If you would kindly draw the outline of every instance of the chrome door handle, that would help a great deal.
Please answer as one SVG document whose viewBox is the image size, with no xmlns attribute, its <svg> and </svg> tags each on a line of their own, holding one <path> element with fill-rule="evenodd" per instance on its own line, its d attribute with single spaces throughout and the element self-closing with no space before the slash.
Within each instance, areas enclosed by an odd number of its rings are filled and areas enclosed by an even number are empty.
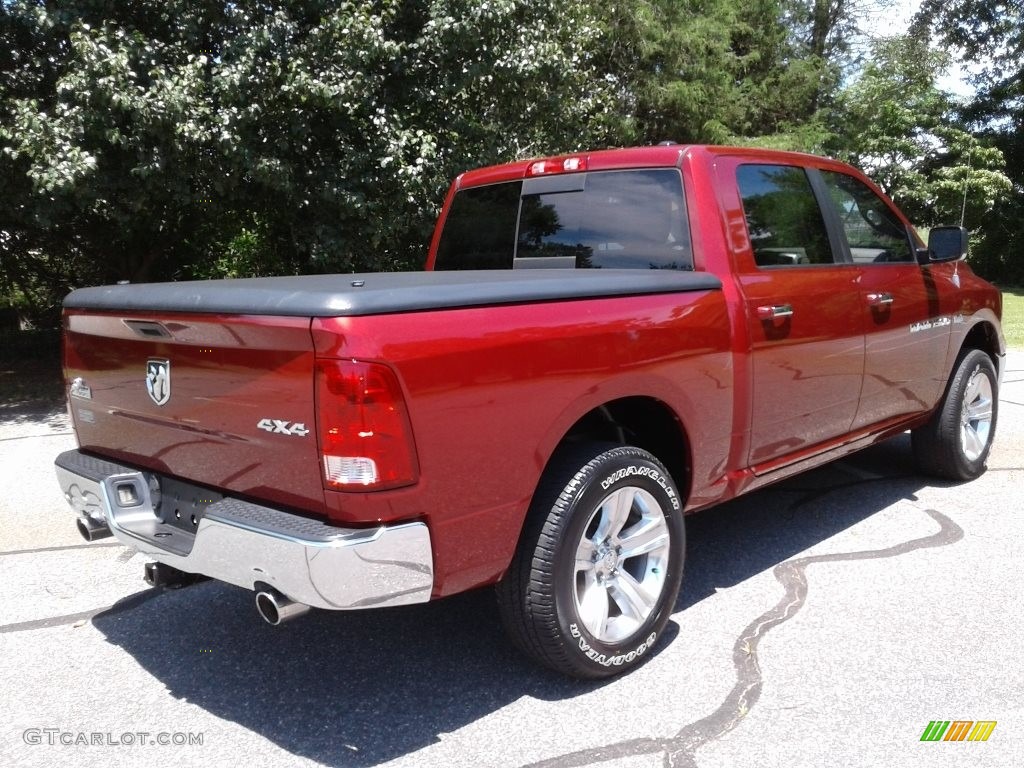
<svg viewBox="0 0 1024 768">
<path fill-rule="evenodd" d="M 879 307 L 891 305 L 894 303 L 894 299 L 892 295 L 883 291 L 882 293 L 869 293 L 866 298 L 869 306 L 874 307 Z"/>
<path fill-rule="evenodd" d="M 779 318 L 783 318 L 792 317 L 794 313 L 791 304 L 783 304 L 779 305 L 769 305 L 757 307 L 756 312 L 759 319 L 766 320 L 771 320 Z"/>
</svg>

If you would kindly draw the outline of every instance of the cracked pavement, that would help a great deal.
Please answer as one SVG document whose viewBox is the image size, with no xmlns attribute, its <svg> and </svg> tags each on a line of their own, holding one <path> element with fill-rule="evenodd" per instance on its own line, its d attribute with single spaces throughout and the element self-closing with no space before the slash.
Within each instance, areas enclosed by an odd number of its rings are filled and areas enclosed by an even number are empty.
<svg viewBox="0 0 1024 768">
<path fill-rule="evenodd" d="M 6 589 L 0 615 L 0 764 L 25 767 L 73 761 L 81 766 L 236 764 L 370 766 L 769 766 L 1008 766 L 1024 764 L 1024 641 L 1019 606 L 1024 589 L 1024 351 L 1011 353 L 1001 392 L 1000 420 L 987 474 L 971 484 L 941 484 L 915 474 L 906 436 L 688 519 L 688 564 L 683 590 L 663 642 L 648 663 L 626 677 L 597 684 L 559 678 L 521 659 L 503 638 L 491 594 L 486 590 L 426 605 L 352 613 L 317 612 L 280 628 L 270 628 L 255 614 L 252 593 L 210 581 L 179 590 L 151 590 L 141 581 L 143 559 L 109 540 L 84 545 L 55 483 L 51 460 L 73 444 L 61 407 L 0 407 L 0 578 Z M 935 720 L 996 720 L 999 724 L 985 743 L 922 743 L 920 734 Z M 123 733 L 202 733 L 202 745 L 126 745 Z M 85 732 L 123 743 L 61 745 L 59 735 Z M 57 728 L 56 743 L 26 744 L 24 731 Z"/>
</svg>

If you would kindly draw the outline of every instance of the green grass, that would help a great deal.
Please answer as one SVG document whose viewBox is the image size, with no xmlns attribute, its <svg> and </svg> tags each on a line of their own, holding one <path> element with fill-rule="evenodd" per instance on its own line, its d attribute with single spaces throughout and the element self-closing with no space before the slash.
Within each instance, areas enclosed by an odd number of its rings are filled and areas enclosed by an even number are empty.
<svg viewBox="0 0 1024 768">
<path fill-rule="evenodd" d="M 1003 311 L 1002 326 L 1008 348 L 1024 350 L 1024 288 L 1002 288 L 1003 298 Z"/>
</svg>

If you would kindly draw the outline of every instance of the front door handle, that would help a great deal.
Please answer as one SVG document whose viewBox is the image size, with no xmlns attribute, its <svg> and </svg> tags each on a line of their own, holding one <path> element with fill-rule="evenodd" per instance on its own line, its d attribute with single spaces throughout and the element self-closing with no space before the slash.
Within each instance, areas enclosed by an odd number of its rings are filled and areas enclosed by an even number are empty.
<svg viewBox="0 0 1024 768">
<path fill-rule="evenodd" d="M 767 305 L 757 307 L 756 312 L 759 319 L 764 320 L 773 320 L 779 318 L 785 318 L 792 317 L 794 313 L 791 304 L 781 304 L 779 305 Z"/>
<path fill-rule="evenodd" d="M 869 306 L 874 307 L 886 307 L 894 303 L 894 298 L 890 293 L 884 292 L 879 293 L 869 293 L 866 298 Z"/>
</svg>

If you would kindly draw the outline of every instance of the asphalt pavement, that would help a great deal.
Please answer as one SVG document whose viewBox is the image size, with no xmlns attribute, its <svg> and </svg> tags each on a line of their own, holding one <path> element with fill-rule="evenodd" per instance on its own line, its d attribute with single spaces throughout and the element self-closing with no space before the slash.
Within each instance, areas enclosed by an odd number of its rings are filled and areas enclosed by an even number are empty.
<svg viewBox="0 0 1024 768">
<path fill-rule="evenodd" d="M 1013 352 L 1004 378 L 995 446 L 985 476 L 963 485 L 938 483 L 914 473 L 907 435 L 689 519 L 686 581 L 665 639 L 648 663 L 625 677 L 598 684 L 568 680 L 534 667 L 505 642 L 489 590 L 418 606 L 349 613 L 317 612 L 275 629 L 258 618 L 251 592 L 209 581 L 179 590 L 151 590 L 142 581 L 143 559 L 112 541 L 83 544 L 55 481 L 52 458 L 75 443 L 61 407 L 0 406 L 0 713 L 0 766 L 305 766 L 666 766 L 1024 766 L 1024 641 L 1020 611 L 1024 583 L 1024 352 Z M 920 741 L 931 721 L 996 722 L 987 741 Z"/>
</svg>

